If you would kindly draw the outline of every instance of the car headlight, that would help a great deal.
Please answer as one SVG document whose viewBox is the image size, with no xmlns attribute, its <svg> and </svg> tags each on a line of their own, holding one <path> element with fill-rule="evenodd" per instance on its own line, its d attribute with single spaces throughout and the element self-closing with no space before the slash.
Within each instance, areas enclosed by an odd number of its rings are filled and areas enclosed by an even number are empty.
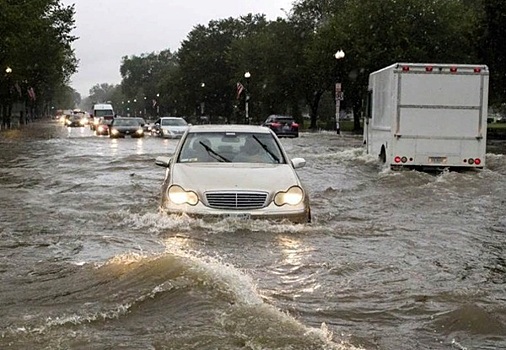
<svg viewBox="0 0 506 350">
<path fill-rule="evenodd" d="M 275 195 L 274 199 L 274 203 L 279 206 L 288 205 L 296 205 L 300 203 L 303 199 L 304 198 L 304 194 L 303 190 L 299 187 L 298 186 L 294 186 L 290 188 L 285 192 L 279 192 Z"/>
<path fill-rule="evenodd" d="M 144 130 L 143 132 L 143 129 L 140 129 L 136 130 L 136 133 L 139 134 L 143 134 Z"/>
<path fill-rule="evenodd" d="M 119 134 L 119 131 L 116 129 L 112 129 L 111 132 L 111 134 L 115 135 Z"/>
<path fill-rule="evenodd" d="M 184 204 L 186 203 L 192 205 L 196 205 L 198 202 L 198 197 L 196 193 L 192 191 L 187 191 L 185 190 L 181 187 L 177 185 L 172 185 L 168 190 L 168 196 L 171 201 L 176 204 Z"/>
</svg>

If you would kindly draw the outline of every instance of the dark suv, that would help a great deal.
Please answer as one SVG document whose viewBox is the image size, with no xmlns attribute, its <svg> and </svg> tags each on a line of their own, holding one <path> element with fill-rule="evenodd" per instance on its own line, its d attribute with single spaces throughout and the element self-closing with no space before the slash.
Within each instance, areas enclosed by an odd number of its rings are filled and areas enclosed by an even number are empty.
<svg viewBox="0 0 506 350">
<path fill-rule="evenodd" d="M 270 115 L 265 121 L 262 126 L 268 127 L 275 132 L 278 137 L 299 137 L 299 124 L 295 122 L 292 116 L 274 115 Z"/>
</svg>

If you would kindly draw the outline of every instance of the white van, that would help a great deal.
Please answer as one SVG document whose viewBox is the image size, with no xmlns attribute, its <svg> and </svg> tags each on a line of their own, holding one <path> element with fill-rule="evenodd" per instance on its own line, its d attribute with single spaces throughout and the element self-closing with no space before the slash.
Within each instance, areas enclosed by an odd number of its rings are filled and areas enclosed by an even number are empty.
<svg viewBox="0 0 506 350">
<path fill-rule="evenodd" d="M 90 127 L 93 131 L 94 130 L 100 118 L 106 116 L 113 116 L 115 115 L 114 110 L 112 104 L 106 103 L 102 103 L 100 104 L 95 104 L 93 107 L 93 123 L 90 123 Z"/>
</svg>

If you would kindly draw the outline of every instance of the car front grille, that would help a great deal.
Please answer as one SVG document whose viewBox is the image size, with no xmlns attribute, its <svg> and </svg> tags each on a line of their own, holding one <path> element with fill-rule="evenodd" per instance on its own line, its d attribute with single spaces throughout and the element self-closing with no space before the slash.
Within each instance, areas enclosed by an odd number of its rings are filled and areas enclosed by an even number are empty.
<svg viewBox="0 0 506 350">
<path fill-rule="evenodd" d="M 266 202 L 267 197 L 267 193 L 263 192 L 206 192 L 206 197 L 209 207 L 217 209 L 256 209 L 264 207 Z"/>
</svg>

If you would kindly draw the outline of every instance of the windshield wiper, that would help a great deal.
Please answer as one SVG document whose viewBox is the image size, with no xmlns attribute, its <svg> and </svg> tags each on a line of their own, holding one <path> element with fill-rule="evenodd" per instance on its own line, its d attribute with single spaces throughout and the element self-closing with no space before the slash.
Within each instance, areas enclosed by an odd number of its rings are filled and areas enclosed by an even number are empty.
<svg viewBox="0 0 506 350">
<path fill-rule="evenodd" d="M 271 151 L 267 145 L 266 145 L 261 141 L 254 135 L 251 136 L 261 145 L 261 146 L 272 158 L 272 159 L 278 163 L 280 163 L 280 159 Z"/>
<path fill-rule="evenodd" d="M 214 158 L 221 162 L 230 162 L 232 161 L 223 156 L 219 154 L 210 147 L 201 141 L 198 142 L 205 148 L 207 152 L 213 156 L 214 156 Z M 216 158 L 217 157 L 219 158 Z"/>
</svg>

